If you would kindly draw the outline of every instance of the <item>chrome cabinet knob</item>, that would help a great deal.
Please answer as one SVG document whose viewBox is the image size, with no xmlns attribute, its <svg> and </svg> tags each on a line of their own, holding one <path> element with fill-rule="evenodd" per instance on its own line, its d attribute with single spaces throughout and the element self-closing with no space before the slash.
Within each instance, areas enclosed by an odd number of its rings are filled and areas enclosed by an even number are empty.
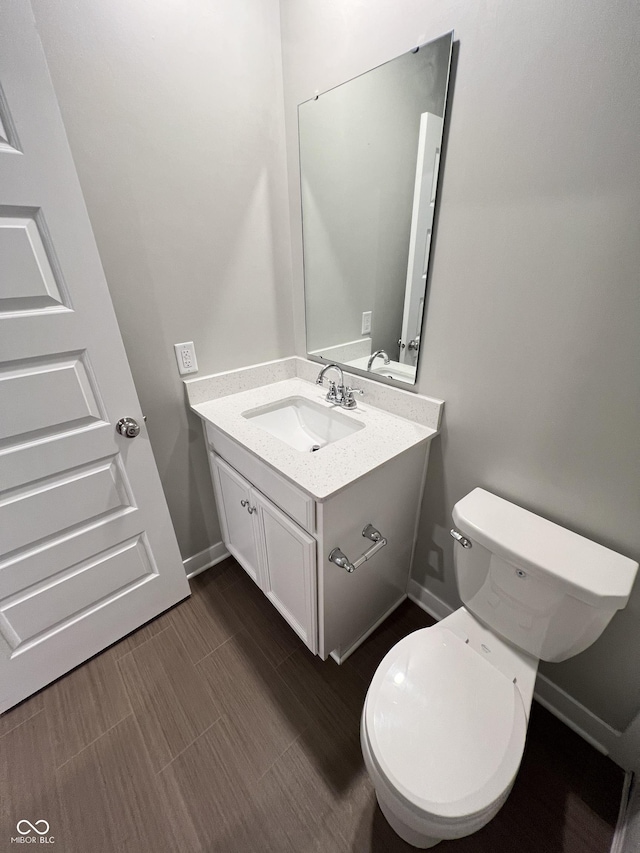
<svg viewBox="0 0 640 853">
<path fill-rule="evenodd" d="M 134 438 L 138 436 L 140 432 L 140 426 L 134 418 L 124 417 L 119 420 L 116 424 L 116 431 L 121 435 L 128 438 Z"/>
</svg>

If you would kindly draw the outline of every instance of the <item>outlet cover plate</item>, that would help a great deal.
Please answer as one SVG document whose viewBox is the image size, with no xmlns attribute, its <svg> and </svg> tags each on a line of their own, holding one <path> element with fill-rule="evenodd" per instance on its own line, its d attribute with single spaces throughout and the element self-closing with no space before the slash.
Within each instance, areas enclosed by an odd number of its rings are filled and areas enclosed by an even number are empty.
<svg viewBox="0 0 640 853">
<path fill-rule="evenodd" d="M 174 345 L 177 364 L 180 375 L 190 374 L 198 371 L 198 367 L 195 352 L 195 348 L 193 342 L 182 342 Z"/>
</svg>

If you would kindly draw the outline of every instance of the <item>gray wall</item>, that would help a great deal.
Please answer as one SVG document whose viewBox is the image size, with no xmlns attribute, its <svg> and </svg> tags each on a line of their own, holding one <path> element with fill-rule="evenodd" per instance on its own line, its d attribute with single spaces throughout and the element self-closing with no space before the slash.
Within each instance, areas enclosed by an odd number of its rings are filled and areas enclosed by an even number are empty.
<svg viewBox="0 0 640 853">
<path fill-rule="evenodd" d="M 452 504 L 475 486 L 483 486 L 636 559 L 640 558 L 640 334 L 640 171 L 639 158 L 640 6 L 633 0 L 558 3 L 552 0 L 484 4 L 410 0 L 358 2 L 354 0 L 281 0 L 283 55 L 293 246 L 297 352 L 304 353 L 301 250 L 299 236 L 295 104 L 453 27 L 460 42 L 418 390 L 446 400 L 444 430 L 432 449 L 416 562 L 416 578 L 450 605 L 458 605 L 448 532 Z M 593 647 L 567 663 L 541 667 L 550 678 L 612 726 L 623 729 L 640 706 L 640 584 L 630 602 Z"/>
<path fill-rule="evenodd" d="M 183 558 L 221 540 L 199 420 L 188 414 L 173 352 L 173 343 L 194 340 L 201 375 L 292 354 L 293 349 L 289 233 L 287 210 L 278 1 L 270 0 L 191 1 L 177 4 L 144 2 L 140 0 L 33 0 L 34 10 L 141 402 Z"/>
</svg>

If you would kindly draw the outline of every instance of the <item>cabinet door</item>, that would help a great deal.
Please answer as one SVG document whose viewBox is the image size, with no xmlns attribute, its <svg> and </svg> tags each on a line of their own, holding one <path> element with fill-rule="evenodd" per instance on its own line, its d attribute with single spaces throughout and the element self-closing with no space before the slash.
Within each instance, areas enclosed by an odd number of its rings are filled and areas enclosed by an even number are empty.
<svg viewBox="0 0 640 853">
<path fill-rule="evenodd" d="M 254 491 L 252 495 L 258 512 L 261 531 L 263 590 L 270 600 L 313 653 L 317 653 L 317 614 L 316 541 L 262 495 Z"/>
<path fill-rule="evenodd" d="M 224 542 L 228 549 L 258 586 L 262 587 L 258 549 L 259 526 L 250 484 L 246 481 L 221 459 L 214 454 L 210 454 L 213 478 Z"/>
</svg>

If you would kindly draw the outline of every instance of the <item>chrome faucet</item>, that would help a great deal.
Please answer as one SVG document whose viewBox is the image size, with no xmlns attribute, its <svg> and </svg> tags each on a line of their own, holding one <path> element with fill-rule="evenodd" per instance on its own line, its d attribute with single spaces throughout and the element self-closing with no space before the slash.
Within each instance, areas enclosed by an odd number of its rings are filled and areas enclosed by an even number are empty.
<svg viewBox="0 0 640 853">
<path fill-rule="evenodd" d="M 341 368 L 336 363 L 329 363 L 321 369 L 316 380 L 316 385 L 323 385 L 325 374 L 331 369 L 338 371 L 340 379 L 340 383 L 337 387 L 333 380 L 329 380 L 329 389 L 325 399 L 329 402 L 337 403 L 341 403 L 342 397 L 344 390 L 344 374 Z"/>
<path fill-rule="evenodd" d="M 353 394 L 358 394 L 363 395 L 364 391 L 346 386 L 344 380 L 344 374 L 341 368 L 335 363 L 331 363 L 324 366 L 320 371 L 316 380 L 316 385 L 323 385 L 325 374 L 332 368 L 339 372 L 340 385 L 336 385 L 335 381 L 329 379 L 329 389 L 325 399 L 329 402 L 339 405 L 344 408 L 349 409 L 356 408 L 357 404 Z"/>
<path fill-rule="evenodd" d="M 368 361 L 367 370 L 370 371 L 373 363 L 376 358 L 380 356 L 384 358 L 384 365 L 390 365 L 390 359 L 388 355 L 385 350 L 379 349 L 371 355 Z"/>
</svg>

